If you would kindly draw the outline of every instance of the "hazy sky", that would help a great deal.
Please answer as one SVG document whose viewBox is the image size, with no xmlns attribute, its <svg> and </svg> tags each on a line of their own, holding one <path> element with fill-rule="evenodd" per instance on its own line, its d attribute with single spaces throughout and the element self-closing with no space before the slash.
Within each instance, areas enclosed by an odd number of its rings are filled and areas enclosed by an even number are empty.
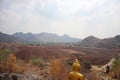
<svg viewBox="0 0 120 80">
<path fill-rule="evenodd" d="M 12 34 L 16 32 L 21 32 L 28 33 L 26 32 L 39 33 L 44 32 L 55 33 L 59 35 L 67 34 L 73 37 L 84 38 L 88 36 L 93 35 L 100 38 L 111 37 L 112 37 L 119 34 L 120 36 L 120 0 L 0 0 L 0 31 L 5 33 Z"/>
</svg>

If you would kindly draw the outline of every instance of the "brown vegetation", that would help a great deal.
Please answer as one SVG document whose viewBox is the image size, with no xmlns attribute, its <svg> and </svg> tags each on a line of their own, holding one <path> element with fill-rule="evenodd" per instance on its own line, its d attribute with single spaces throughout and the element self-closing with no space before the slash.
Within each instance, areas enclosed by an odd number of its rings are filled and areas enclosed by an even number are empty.
<svg viewBox="0 0 120 80">
<path fill-rule="evenodd" d="M 29 46 L 19 46 L 17 47 L 19 50 L 16 54 L 17 57 L 24 60 L 28 60 L 34 56 L 36 56 L 41 57 L 46 59 L 57 58 L 68 58 L 69 57 L 68 53 L 67 55 L 65 51 L 64 53 L 60 48 L 56 47 L 43 47 L 31 46 L 27 47 Z"/>
<path fill-rule="evenodd" d="M 104 64 L 108 63 L 110 59 L 119 54 L 120 52 L 120 50 L 118 49 L 100 49 L 96 48 L 92 49 L 91 48 L 87 48 L 67 47 L 69 48 L 63 47 L 56 47 L 50 46 L 48 47 L 42 46 L 43 47 L 39 46 L 40 47 L 34 46 L 15 46 L 15 47 L 17 51 L 13 51 L 15 52 L 15 56 L 14 54 L 5 54 L 4 59 L 2 58 L 1 53 L 0 56 L 1 61 L 2 59 L 0 66 L 0 72 L 21 72 L 24 70 L 20 67 L 24 65 L 26 67 L 25 69 L 25 73 L 34 73 L 40 76 L 44 76 L 42 77 L 46 80 L 50 79 L 53 80 L 67 80 L 67 75 L 71 70 L 70 66 L 71 68 L 74 59 L 77 57 L 81 64 L 81 70 L 80 72 L 84 74 L 85 78 L 91 80 L 98 80 L 100 76 L 101 78 L 101 72 L 100 74 L 96 74 L 98 73 L 97 71 L 93 72 L 95 71 L 90 72 L 91 65 L 98 65 L 102 66 Z M 120 73 L 119 67 L 120 67 L 119 63 L 120 61 L 118 58 L 116 62 L 114 62 L 114 66 L 111 71 L 110 76 L 113 76 L 113 78 L 118 78 Z M 22 59 L 23 60 L 18 60 L 18 59 Z M 8 67 L 3 67 L 3 66 L 7 66 Z M 8 49 L 4 50 L 7 51 L 7 50 Z M 16 58 L 17 55 L 17 60 Z M 32 58 L 35 57 L 34 59 Z M 24 62 L 19 62 L 22 61 Z M 104 74 L 103 72 L 102 74 Z M 18 65 L 19 64 L 21 65 Z"/>
<path fill-rule="evenodd" d="M 53 80 L 67 80 L 67 75 L 69 71 L 67 66 L 65 65 L 65 61 L 64 60 L 56 59 L 51 61 L 50 72 L 50 78 Z"/>
<path fill-rule="evenodd" d="M 120 49 L 107 49 L 93 48 L 80 48 L 74 47 L 76 48 L 70 48 L 70 49 L 78 51 L 81 53 L 85 53 L 85 55 L 83 55 L 85 59 L 86 59 L 90 62 L 91 62 L 92 65 L 103 65 L 109 62 L 111 58 L 112 58 L 117 55 L 120 54 Z"/>
<path fill-rule="evenodd" d="M 115 56 L 115 61 L 113 63 L 110 75 L 114 78 L 120 79 L 120 57 L 118 55 L 116 58 Z"/>
<path fill-rule="evenodd" d="M 24 71 L 23 69 L 18 66 L 17 67 L 16 60 L 16 56 L 13 54 L 9 54 L 6 59 L 6 60 L 0 62 L 0 73 L 7 72 L 11 72 L 9 73 L 14 72 L 20 72 L 20 73 Z"/>
</svg>

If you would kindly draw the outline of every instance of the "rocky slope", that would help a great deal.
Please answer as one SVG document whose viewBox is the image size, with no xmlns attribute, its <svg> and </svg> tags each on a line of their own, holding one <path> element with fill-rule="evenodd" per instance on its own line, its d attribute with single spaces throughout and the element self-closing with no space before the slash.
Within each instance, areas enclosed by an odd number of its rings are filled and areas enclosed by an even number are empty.
<svg viewBox="0 0 120 80">
<path fill-rule="evenodd" d="M 90 36 L 84 39 L 80 42 L 79 41 L 78 46 L 82 47 L 86 47 L 97 48 L 120 48 L 120 35 L 117 35 L 117 36 L 110 38 L 100 39 L 93 36 Z"/>
</svg>

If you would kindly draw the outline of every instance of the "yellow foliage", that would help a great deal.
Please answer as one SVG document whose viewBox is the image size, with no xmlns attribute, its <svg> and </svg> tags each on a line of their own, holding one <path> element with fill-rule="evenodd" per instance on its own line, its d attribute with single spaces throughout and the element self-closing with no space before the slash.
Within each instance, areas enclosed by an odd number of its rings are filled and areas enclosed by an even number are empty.
<svg viewBox="0 0 120 80">
<path fill-rule="evenodd" d="M 66 76 L 67 77 L 66 75 L 68 74 L 68 71 L 63 61 L 59 60 L 60 59 L 56 59 L 52 61 L 51 62 L 50 71 L 50 75 L 53 80 L 66 80 Z"/>
<path fill-rule="evenodd" d="M 16 60 L 16 56 L 13 54 L 9 54 L 9 55 L 5 61 L 1 62 L 0 67 L 0 72 L 23 72 L 23 69 L 18 66 L 17 65 Z"/>
</svg>

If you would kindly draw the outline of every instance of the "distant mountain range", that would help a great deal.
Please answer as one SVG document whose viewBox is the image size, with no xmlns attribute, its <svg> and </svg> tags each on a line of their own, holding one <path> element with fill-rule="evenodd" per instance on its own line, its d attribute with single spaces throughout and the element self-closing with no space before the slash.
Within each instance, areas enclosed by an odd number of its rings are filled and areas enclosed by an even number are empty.
<svg viewBox="0 0 120 80">
<path fill-rule="evenodd" d="M 90 36 L 84 39 L 80 42 L 79 41 L 77 45 L 81 47 L 85 47 L 96 48 L 120 48 L 120 35 L 117 35 L 117 36 L 110 38 L 100 39 L 93 36 Z"/>
<path fill-rule="evenodd" d="M 3 42 L 10 43 L 19 43 L 28 42 L 26 41 L 21 39 L 13 36 L 11 35 L 10 35 L 0 32 L 0 43 L 5 43 Z"/>
<path fill-rule="evenodd" d="M 78 38 L 73 38 L 65 34 L 62 36 L 56 35 L 58 34 L 48 33 L 44 33 L 46 32 L 38 34 L 26 33 L 25 34 L 21 32 L 14 33 L 13 35 L 5 34 L 1 32 L 0 33 L 0 42 L 18 42 L 16 41 L 21 42 L 57 42 L 55 43 L 60 42 L 70 43 L 73 42 L 79 42 L 82 40 Z"/>
<path fill-rule="evenodd" d="M 19 43 L 34 42 L 39 42 L 37 43 L 41 42 L 45 42 L 43 43 L 48 42 L 62 43 L 60 42 L 68 43 L 74 43 L 74 42 L 78 44 L 75 44 L 79 47 L 83 47 L 96 48 L 120 48 L 120 35 L 114 36 L 116 37 L 101 39 L 97 38 L 93 36 L 86 37 L 86 38 L 82 40 L 82 39 L 77 38 L 73 38 L 65 34 L 62 36 L 56 35 L 58 34 L 48 33 L 44 33 L 46 32 L 37 34 L 29 33 L 25 33 L 19 32 L 15 33 L 12 35 L 7 34 L 0 32 L 0 42 L 3 43 L 1 42 L 14 43 Z"/>
<path fill-rule="evenodd" d="M 15 33 L 11 36 L 13 36 L 19 38 L 26 41 L 33 42 L 79 42 L 82 40 L 78 38 L 73 38 L 65 34 L 66 35 L 60 36 L 56 34 L 50 33 L 45 33 L 45 32 L 37 34 L 27 33 L 25 34 L 21 32 L 17 33 L 19 32 Z"/>
<path fill-rule="evenodd" d="M 6 34 L 5 34 L 1 32 L 0 33 L 0 42 L 5 42 L 10 43 L 18 41 L 18 39 L 13 36 Z"/>
</svg>

